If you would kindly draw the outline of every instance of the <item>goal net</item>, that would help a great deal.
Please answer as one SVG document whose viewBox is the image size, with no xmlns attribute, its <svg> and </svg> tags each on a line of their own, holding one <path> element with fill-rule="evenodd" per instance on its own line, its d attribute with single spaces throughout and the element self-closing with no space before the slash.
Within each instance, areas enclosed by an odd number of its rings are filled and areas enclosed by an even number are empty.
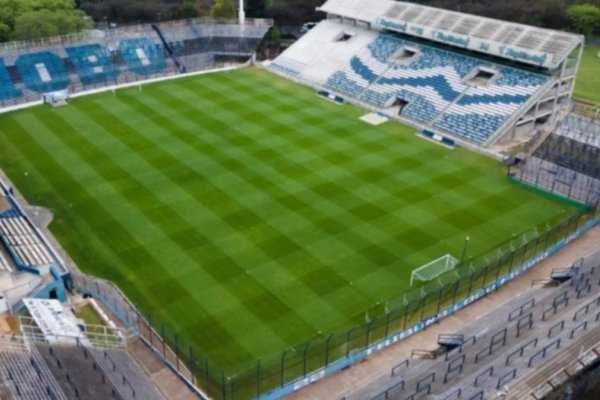
<svg viewBox="0 0 600 400">
<path fill-rule="evenodd" d="M 69 98 L 69 93 L 68 89 L 53 92 L 43 93 L 42 99 L 44 104 L 50 104 L 54 107 L 58 107 L 61 106 L 66 105 Z"/>
<path fill-rule="evenodd" d="M 447 272 L 452 270 L 460 262 L 456 258 L 449 254 L 447 254 L 435 260 L 412 271 L 410 285 L 412 286 L 415 281 L 430 281 Z"/>
</svg>

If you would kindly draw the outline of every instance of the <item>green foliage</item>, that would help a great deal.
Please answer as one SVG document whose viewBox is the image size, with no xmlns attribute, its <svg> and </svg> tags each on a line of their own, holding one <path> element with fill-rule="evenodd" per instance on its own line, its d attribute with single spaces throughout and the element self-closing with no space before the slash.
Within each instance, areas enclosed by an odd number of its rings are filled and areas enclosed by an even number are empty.
<svg viewBox="0 0 600 400">
<path fill-rule="evenodd" d="M 91 22 L 82 11 L 77 10 L 75 0 L 0 0 L 0 41 L 32 39 L 42 37 L 76 32 L 91 26 Z"/>
<path fill-rule="evenodd" d="M 196 0 L 195 8 L 198 16 L 203 17 L 210 17 L 212 8 L 216 1 L 212 0 Z"/>
<path fill-rule="evenodd" d="M 246 0 L 245 9 L 247 16 L 251 18 L 264 18 L 266 14 L 267 0 Z"/>
<path fill-rule="evenodd" d="M 4 23 L 0 23 L 0 42 L 4 42 L 9 40 L 11 32 L 11 27 Z"/>
<path fill-rule="evenodd" d="M 211 17 L 217 19 L 236 19 L 236 8 L 234 4 L 233 0 L 216 0 L 211 10 Z"/>
<path fill-rule="evenodd" d="M 594 32 L 600 25 L 600 8 L 591 4 L 576 4 L 571 6 L 567 9 L 567 13 L 570 29 L 576 32 L 583 34 L 588 38 L 592 36 Z"/>
<path fill-rule="evenodd" d="M 191 18 L 197 16 L 196 4 L 195 0 L 183 0 L 182 4 L 181 5 L 181 16 L 187 18 Z"/>
</svg>

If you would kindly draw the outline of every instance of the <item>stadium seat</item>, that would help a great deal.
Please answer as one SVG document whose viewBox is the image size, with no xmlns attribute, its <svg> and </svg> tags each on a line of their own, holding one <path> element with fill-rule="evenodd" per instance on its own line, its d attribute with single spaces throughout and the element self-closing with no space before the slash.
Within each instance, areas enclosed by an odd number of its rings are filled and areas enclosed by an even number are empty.
<svg viewBox="0 0 600 400">
<path fill-rule="evenodd" d="M 123 61 L 127 66 L 130 71 L 138 75 L 151 75 L 159 73 L 166 68 L 166 64 L 161 46 L 147 38 L 134 38 L 132 39 L 126 39 L 120 42 L 119 47 L 119 52 Z"/>
<path fill-rule="evenodd" d="M 75 47 L 67 47 L 66 51 L 81 81 L 85 85 L 91 85 L 103 83 L 117 79 L 119 72 L 115 65 L 111 63 L 110 56 L 106 48 L 98 44 L 92 44 Z"/>
<path fill-rule="evenodd" d="M 5 100 L 14 99 L 22 96 L 22 92 L 16 88 L 16 87 L 10 76 L 3 59 L 0 57 L 0 101 Z"/>
<path fill-rule="evenodd" d="M 328 90 L 354 98 L 377 108 L 390 107 L 396 98 L 408 102 L 402 115 L 421 124 L 433 126 L 465 139 L 482 144 L 490 137 L 538 90 L 549 80 L 547 76 L 513 68 L 493 65 L 488 62 L 443 49 L 428 46 L 382 32 L 366 47 L 362 49 L 345 65 L 330 76 L 325 85 Z M 485 66 L 499 72 L 497 79 L 486 86 L 476 86 L 468 83 L 467 79 L 479 66 Z M 405 47 L 415 50 L 415 55 L 404 61 L 394 58 Z"/>
<path fill-rule="evenodd" d="M 35 92 L 44 93 L 62 90 L 67 88 L 70 82 L 70 78 L 66 67 L 62 59 L 57 55 L 48 51 L 25 54 L 18 57 L 15 63 L 17 69 L 26 88 Z"/>
</svg>

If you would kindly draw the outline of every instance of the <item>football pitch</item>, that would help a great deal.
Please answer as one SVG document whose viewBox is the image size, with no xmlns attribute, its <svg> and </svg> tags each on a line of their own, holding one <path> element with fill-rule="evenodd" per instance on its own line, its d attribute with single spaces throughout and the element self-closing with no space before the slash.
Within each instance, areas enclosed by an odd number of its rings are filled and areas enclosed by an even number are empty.
<svg viewBox="0 0 600 400">
<path fill-rule="evenodd" d="M 154 321 L 161 321 L 184 342 L 192 345 L 198 357 L 206 357 L 221 368 L 276 354 L 318 335 L 363 322 L 365 310 L 401 296 L 408 289 L 411 270 L 449 253 L 460 259 L 467 235 L 470 239 L 466 258 L 479 255 L 540 225 L 570 217 L 574 206 L 537 194 L 508 181 L 502 164 L 462 149 L 450 150 L 416 137 L 414 129 L 390 122 L 375 128 L 358 120 L 365 111 L 351 106 L 338 106 L 318 98 L 313 91 L 255 68 L 175 80 L 72 100 L 68 106 L 55 109 L 44 106 L 0 115 L 0 165 L 29 200 L 51 208 L 56 216 L 50 228 L 83 271 L 114 281 Z"/>
</svg>

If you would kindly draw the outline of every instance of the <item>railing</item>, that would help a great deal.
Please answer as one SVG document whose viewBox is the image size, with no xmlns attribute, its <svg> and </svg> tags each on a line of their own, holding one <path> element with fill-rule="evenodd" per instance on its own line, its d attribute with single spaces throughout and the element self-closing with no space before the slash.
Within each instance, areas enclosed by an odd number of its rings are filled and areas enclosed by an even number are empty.
<svg viewBox="0 0 600 400">
<path fill-rule="evenodd" d="M 24 41 L 15 41 L 4 43 L 0 43 L 0 54 L 32 49 L 38 47 L 46 47 L 76 43 L 94 38 L 103 37 L 109 35 L 146 32 L 150 29 L 150 23 L 146 24 L 138 24 L 126 26 L 105 30 L 86 30 L 78 33 L 56 36 Z M 167 21 L 158 23 L 161 28 L 171 28 L 184 27 L 192 24 L 239 25 L 239 21 L 235 20 L 204 18 L 192 18 L 179 20 Z M 253 19 L 247 18 L 243 26 L 268 27 L 273 26 L 273 20 L 269 19 Z"/>
<path fill-rule="evenodd" d="M 202 388 L 202 394 L 215 399 L 275 399 L 362 360 L 396 342 L 421 330 L 491 292 L 540 261 L 558 250 L 600 221 L 600 213 L 588 210 L 581 210 L 568 219 L 546 228 L 545 232 L 539 233 L 539 229 L 514 243 L 507 243 L 491 255 L 483 255 L 460 266 L 453 273 L 442 276 L 441 280 L 423 285 L 415 291 L 396 300 L 388 302 L 388 309 L 369 309 L 371 320 L 363 325 L 354 327 L 344 332 L 336 332 L 314 338 L 307 344 L 302 344 L 273 357 L 266 357 L 252 364 L 230 369 L 220 369 L 183 341 L 181 337 L 149 314 L 144 317 L 113 284 L 98 279 L 77 275 L 73 277 L 75 286 L 78 290 L 92 294 L 106 304 L 114 314 L 136 328 L 145 343 L 188 383 Z M 512 314 L 514 319 L 527 318 L 525 311 L 534 304 L 524 304 L 522 308 Z M 504 337 L 500 334 L 490 346 L 497 347 L 502 345 Z M 521 329 L 526 330 L 530 321 L 523 319 Z M 562 306 L 564 299 L 556 298 L 555 307 Z"/>
<path fill-rule="evenodd" d="M 97 325 L 86 325 L 85 337 L 77 337 L 56 335 L 50 336 L 44 333 L 37 325 L 31 317 L 19 316 L 19 323 L 21 331 L 20 335 L 25 342 L 30 343 L 63 343 L 71 345 L 84 345 L 96 348 L 102 348 L 121 349 L 126 348 L 128 338 L 132 336 L 132 331 L 127 329 L 115 328 Z"/>
</svg>

